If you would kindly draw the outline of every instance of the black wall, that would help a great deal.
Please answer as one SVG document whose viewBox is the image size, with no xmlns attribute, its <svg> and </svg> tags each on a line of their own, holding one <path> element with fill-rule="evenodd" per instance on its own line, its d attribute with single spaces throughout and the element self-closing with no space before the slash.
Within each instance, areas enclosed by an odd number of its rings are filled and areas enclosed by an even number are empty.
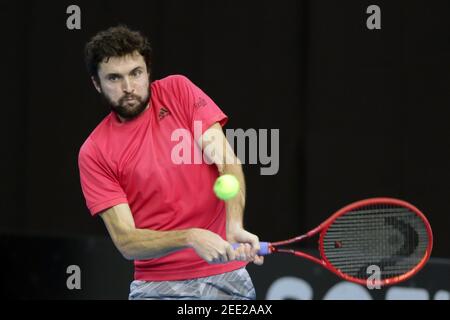
<svg viewBox="0 0 450 320">
<path fill-rule="evenodd" d="M 87 40 L 99 30 L 122 22 L 149 35 L 154 50 L 153 79 L 176 73 L 186 75 L 212 97 L 230 117 L 228 128 L 280 129 L 280 170 L 276 176 L 260 176 L 259 165 L 245 165 L 248 191 L 246 226 L 263 239 L 272 240 L 283 239 L 306 231 L 349 202 L 372 196 L 389 196 L 402 198 L 415 204 L 428 216 L 435 234 L 434 256 L 450 257 L 449 217 L 450 139 L 450 26 L 448 1 L 297 1 L 293 0 L 273 1 L 128 1 L 57 1 L 5 2 L 0 5 L 2 116 L 1 135 L 3 139 L 1 166 L 3 170 L 0 230 L 8 234 L 106 236 L 106 231 L 100 220 L 91 218 L 85 206 L 79 183 L 77 157 L 79 148 L 94 127 L 107 114 L 89 80 L 83 64 L 83 47 Z M 366 29 L 366 7 L 377 3 L 382 9 L 382 30 Z M 66 29 L 66 8 L 72 4 L 80 5 L 82 14 L 82 30 Z"/>
</svg>

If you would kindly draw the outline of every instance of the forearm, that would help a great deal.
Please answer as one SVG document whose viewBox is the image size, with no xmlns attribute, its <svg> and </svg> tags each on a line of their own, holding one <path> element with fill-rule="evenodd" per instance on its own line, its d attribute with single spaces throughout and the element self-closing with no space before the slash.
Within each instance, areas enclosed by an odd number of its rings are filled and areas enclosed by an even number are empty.
<svg viewBox="0 0 450 320">
<path fill-rule="evenodd" d="M 235 176 L 238 180 L 240 185 L 240 189 L 238 193 L 235 197 L 231 199 L 226 201 L 227 225 L 227 232 L 234 229 L 239 228 L 243 228 L 243 217 L 245 205 L 246 189 L 244 176 L 241 164 L 228 164 L 223 167 L 221 174 L 230 174 Z"/>
<path fill-rule="evenodd" d="M 133 229 L 135 230 L 128 231 L 125 237 L 123 237 L 119 246 L 124 257 L 130 260 L 138 260 L 156 258 L 163 256 L 176 251 L 190 247 L 190 238 L 192 229 L 179 230 L 173 231 L 159 231 L 143 229 Z"/>
<path fill-rule="evenodd" d="M 221 174 L 232 174 L 237 178 L 240 184 L 240 189 L 238 195 L 226 202 L 227 218 L 226 230 L 227 234 L 227 241 L 233 244 L 238 243 L 242 244 L 236 249 L 236 255 L 243 261 L 252 261 L 260 265 L 263 263 L 263 258 L 258 256 L 257 253 L 260 248 L 259 242 L 259 238 L 255 235 L 249 232 L 244 229 L 243 220 L 245 205 L 246 188 L 244 176 L 241 164 L 229 165 L 223 167 L 223 170 L 219 170 Z"/>
</svg>

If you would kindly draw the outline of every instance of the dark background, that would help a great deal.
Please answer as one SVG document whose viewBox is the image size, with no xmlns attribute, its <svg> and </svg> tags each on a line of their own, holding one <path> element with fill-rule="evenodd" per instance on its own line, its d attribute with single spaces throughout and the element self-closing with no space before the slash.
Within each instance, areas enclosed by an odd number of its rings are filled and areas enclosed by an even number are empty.
<svg viewBox="0 0 450 320">
<path fill-rule="evenodd" d="M 153 49 L 153 78 L 158 79 L 171 74 L 184 74 L 206 92 L 231 118 L 226 128 L 280 129 L 280 170 L 275 176 L 261 176 L 259 165 L 244 165 L 248 195 L 245 221 L 248 229 L 268 241 L 288 238 L 313 228 L 336 210 L 350 202 L 373 196 L 398 197 L 413 203 L 427 215 L 433 228 L 435 239 L 433 257 L 450 257 L 449 215 L 450 121 L 450 1 L 328 1 L 320 0 L 298 1 L 229 1 L 129 0 L 125 1 L 58 1 L 2 2 L 0 6 L 2 115 L 1 135 L 3 142 L 1 165 L 3 169 L 0 231 L 3 239 L 23 239 L 17 256 L 33 254 L 27 245 L 35 236 L 59 239 L 48 243 L 48 253 L 70 239 L 107 238 L 107 233 L 100 218 L 91 218 L 85 205 L 79 182 L 77 159 L 79 148 L 90 133 L 109 111 L 102 106 L 84 67 L 83 50 L 85 43 L 98 31 L 119 23 L 144 32 L 150 39 Z M 381 6 L 382 30 L 366 29 L 366 9 L 371 3 Z M 81 30 L 68 30 L 66 7 L 76 3 L 81 9 Z M 15 269 L 16 261 L 12 257 L 8 264 Z"/>
</svg>

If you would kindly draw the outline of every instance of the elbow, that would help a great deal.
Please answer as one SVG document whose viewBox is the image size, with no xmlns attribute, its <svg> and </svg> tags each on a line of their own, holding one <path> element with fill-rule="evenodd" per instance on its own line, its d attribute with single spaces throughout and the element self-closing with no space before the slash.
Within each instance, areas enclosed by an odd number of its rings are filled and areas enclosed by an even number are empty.
<svg viewBox="0 0 450 320">
<path fill-rule="evenodd" d="M 137 260 L 131 255 L 130 255 L 122 253 L 122 255 L 125 259 L 129 261 L 132 261 Z"/>
<path fill-rule="evenodd" d="M 122 256 L 127 260 L 131 261 L 135 260 L 135 259 L 134 255 L 130 253 L 127 249 L 123 248 L 120 248 L 119 250 Z"/>
<path fill-rule="evenodd" d="M 123 236 L 125 237 L 118 238 L 114 240 L 114 242 L 118 250 L 125 259 L 131 261 L 136 260 L 137 258 L 134 251 L 133 246 L 133 242 L 129 236 Z"/>
</svg>

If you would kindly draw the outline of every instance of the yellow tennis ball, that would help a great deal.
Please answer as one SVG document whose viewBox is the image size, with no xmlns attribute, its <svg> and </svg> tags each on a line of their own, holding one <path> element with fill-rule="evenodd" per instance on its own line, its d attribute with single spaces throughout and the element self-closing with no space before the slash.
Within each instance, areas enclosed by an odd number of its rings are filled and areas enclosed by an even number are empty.
<svg viewBox="0 0 450 320">
<path fill-rule="evenodd" d="M 228 174 L 224 174 L 226 175 L 222 175 L 216 179 L 214 186 L 214 192 L 218 198 L 222 199 L 223 200 L 227 200 L 231 199 L 236 196 L 239 191 L 240 185 L 239 187 L 239 182 L 235 176 Z"/>
</svg>

